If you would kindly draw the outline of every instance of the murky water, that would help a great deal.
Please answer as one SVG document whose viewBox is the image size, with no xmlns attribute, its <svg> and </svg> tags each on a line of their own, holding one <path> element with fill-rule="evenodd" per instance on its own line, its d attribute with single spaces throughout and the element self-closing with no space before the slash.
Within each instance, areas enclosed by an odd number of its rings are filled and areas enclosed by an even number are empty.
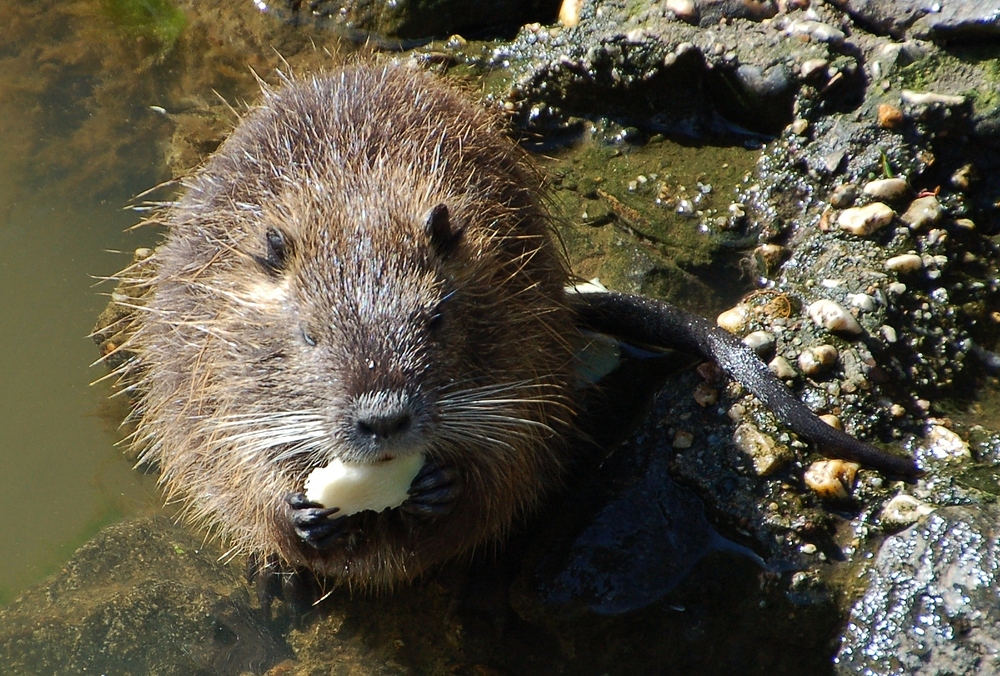
<svg viewBox="0 0 1000 676">
<path fill-rule="evenodd" d="M 128 236 L 121 231 L 134 219 L 119 208 L 128 192 L 114 193 L 106 200 L 94 203 L 85 195 L 53 186 L 6 195 L 0 209 L 5 218 L 0 228 L 0 371 L 4 374 L 0 400 L 0 538 L 0 600 L 4 600 L 59 565 L 77 546 L 108 522 L 156 504 L 150 481 L 133 470 L 115 446 L 117 412 L 107 400 L 109 388 L 87 385 L 103 372 L 87 366 L 97 356 L 93 343 L 86 337 L 105 300 L 99 296 L 89 275 L 108 275 L 124 260 L 103 250 L 108 247 L 130 250 L 152 233 Z M 7 176 L 11 170 L 9 165 L 0 169 Z"/>
<path fill-rule="evenodd" d="M 256 89 L 253 70 L 267 74 L 282 63 L 279 53 L 301 49 L 285 40 L 309 40 L 241 6 L 229 17 L 202 17 L 186 6 L 125 0 L 45 1 L 34 3 L 0 0 L 0 227 L 0 465 L 0 604 L 62 565 L 75 548 L 108 523 L 128 515 L 161 508 L 153 477 L 136 472 L 116 444 L 124 434 L 116 429 L 127 408 L 123 399 L 109 400 L 110 384 L 89 385 L 107 373 L 103 366 L 88 367 L 99 355 L 88 335 L 113 286 L 94 279 L 112 274 L 129 262 L 131 250 L 155 243 L 158 234 L 149 227 L 126 233 L 139 217 L 124 208 L 136 195 L 169 176 L 166 150 L 177 127 L 198 127 L 200 111 L 215 105 L 229 112 L 216 93 L 233 102 L 252 97 Z M 189 166 L 211 148 L 197 147 L 187 155 L 169 157 L 174 166 Z M 322 51 L 313 43 L 309 58 L 328 59 L 335 46 Z M 218 34 L 240 35 L 225 43 Z"/>
</svg>

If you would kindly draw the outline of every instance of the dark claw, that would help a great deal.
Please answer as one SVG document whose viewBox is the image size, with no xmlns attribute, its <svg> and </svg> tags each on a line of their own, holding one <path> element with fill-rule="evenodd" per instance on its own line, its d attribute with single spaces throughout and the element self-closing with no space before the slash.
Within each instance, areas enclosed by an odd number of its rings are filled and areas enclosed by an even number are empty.
<svg viewBox="0 0 1000 676">
<path fill-rule="evenodd" d="M 304 541 L 314 548 L 321 551 L 330 548 L 344 532 L 347 524 L 346 517 L 340 517 L 332 519 L 328 518 L 340 511 L 338 507 L 326 508 L 318 503 L 308 501 L 303 493 L 298 493 L 287 495 L 286 501 L 292 509 L 291 521 L 297 535 Z"/>
<path fill-rule="evenodd" d="M 444 516 L 452 512 L 464 488 L 459 471 L 455 467 L 448 465 L 441 465 L 433 461 L 427 461 L 414 478 L 408 491 L 409 497 L 399 508 L 409 514 L 425 518 L 434 518 Z"/>
<path fill-rule="evenodd" d="M 320 598 L 322 591 L 315 576 L 310 571 L 294 569 L 284 566 L 275 554 L 251 553 L 247 560 L 247 580 L 255 588 L 263 617 L 267 620 L 272 620 L 272 607 L 275 600 L 283 600 L 286 605 L 286 612 L 290 613 L 293 624 L 298 627 L 302 619 L 313 607 L 314 603 Z"/>
</svg>

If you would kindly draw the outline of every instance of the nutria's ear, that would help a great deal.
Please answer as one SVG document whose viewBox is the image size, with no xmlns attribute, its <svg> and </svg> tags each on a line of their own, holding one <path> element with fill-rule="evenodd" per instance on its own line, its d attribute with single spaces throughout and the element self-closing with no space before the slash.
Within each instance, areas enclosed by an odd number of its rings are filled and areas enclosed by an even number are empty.
<svg viewBox="0 0 1000 676">
<path fill-rule="evenodd" d="M 447 205 L 443 203 L 439 203 L 428 211 L 424 218 L 425 229 L 435 250 L 440 257 L 446 258 L 454 249 L 464 232 L 464 228 L 453 227 Z"/>
</svg>

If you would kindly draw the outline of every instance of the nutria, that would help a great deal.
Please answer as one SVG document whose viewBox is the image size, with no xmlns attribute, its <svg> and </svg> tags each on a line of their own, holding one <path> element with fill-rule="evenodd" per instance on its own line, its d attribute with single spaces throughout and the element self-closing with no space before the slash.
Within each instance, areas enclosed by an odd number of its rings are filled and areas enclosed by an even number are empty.
<svg viewBox="0 0 1000 676">
<path fill-rule="evenodd" d="M 792 428 L 850 457 L 908 475 L 914 466 L 825 426 L 791 395 L 738 339 L 666 304 L 619 294 L 566 294 L 568 272 L 551 238 L 549 222 L 539 202 L 541 179 L 487 112 L 433 77 L 403 66 L 358 65 L 264 90 L 264 99 L 186 184 L 184 195 L 155 218 L 169 229 L 163 244 L 125 275 L 149 290 L 136 309 L 124 352 L 134 355 L 121 372 L 135 394 L 135 444 L 143 459 L 158 466 L 168 499 L 182 502 L 190 518 L 220 532 L 237 551 L 354 586 L 379 589 L 413 579 L 433 564 L 493 544 L 563 481 L 578 402 L 573 370 L 584 326 L 650 344 L 671 343 L 717 360 L 781 415 Z M 304 498 L 304 481 L 313 470 L 336 459 L 369 464 L 416 452 L 426 459 L 400 508 L 342 516 Z"/>
</svg>

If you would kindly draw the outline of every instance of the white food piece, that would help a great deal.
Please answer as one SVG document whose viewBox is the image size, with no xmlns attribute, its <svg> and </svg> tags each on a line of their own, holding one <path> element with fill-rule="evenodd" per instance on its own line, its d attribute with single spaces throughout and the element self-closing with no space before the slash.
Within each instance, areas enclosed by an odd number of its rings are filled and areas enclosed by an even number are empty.
<svg viewBox="0 0 1000 676">
<path fill-rule="evenodd" d="M 407 498 L 410 485 L 424 463 L 424 456 L 420 454 L 411 454 L 378 463 L 346 463 L 338 459 L 326 466 L 313 470 L 305 481 L 305 493 L 307 500 L 318 503 L 328 508 L 336 507 L 340 510 L 335 516 L 345 516 L 368 510 L 379 512 L 401 505 Z"/>
</svg>

